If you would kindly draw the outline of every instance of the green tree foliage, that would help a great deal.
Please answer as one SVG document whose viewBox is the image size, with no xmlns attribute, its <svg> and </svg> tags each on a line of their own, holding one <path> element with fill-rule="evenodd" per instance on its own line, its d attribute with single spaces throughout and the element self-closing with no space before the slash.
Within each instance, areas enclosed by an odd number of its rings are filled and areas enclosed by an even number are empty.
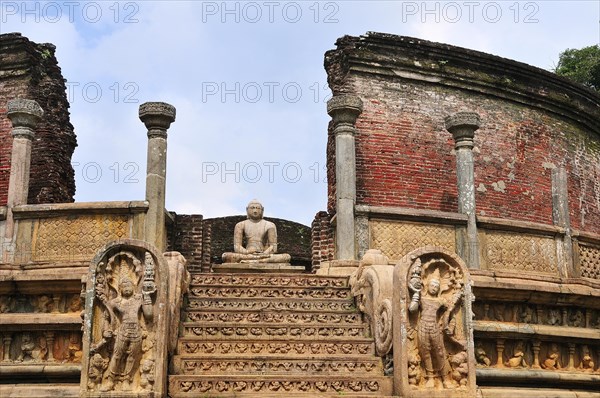
<svg viewBox="0 0 600 398">
<path fill-rule="evenodd" d="M 600 92 L 600 45 L 593 45 L 579 49 L 567 49 L 560 54 L 558 63 L 554 70 L 555 73 L 569 78 L 586 86 L 594 89 Z"/>
</svg>

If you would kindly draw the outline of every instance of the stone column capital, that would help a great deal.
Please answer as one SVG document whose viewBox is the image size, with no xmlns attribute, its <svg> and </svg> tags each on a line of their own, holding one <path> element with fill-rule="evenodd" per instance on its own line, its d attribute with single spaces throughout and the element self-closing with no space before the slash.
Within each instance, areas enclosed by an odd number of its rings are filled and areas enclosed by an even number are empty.
<svg viewBox="0 0 600 398">
<path fill-rule="evenodd" d="M 12 132 L 13 137 L 21 137 L 31 139 L 34 137 L 34 130 L 44 113 L 44 111 L 36 101 L 25 99 L 14 99 L 7 102 L 7 115 L 11 122 L 13 127 Z"/>
<path fill-rule="evenodd" d="M 355 124 L 356 120 L 363 110 L 363 104 L 360 98 L 354 95 L 341 95 L 331 98 L 327 103 L 327 111 L 328 113 L 336 124 L 341 123 L 347 123 L 353 125 Z"/>
<path fill-rule="evenodd" d="M 170 127 L 171 123 L 175 121 L 176 111 L 175 107 L 167 103 L 161 102 L 147 102 L 140 105 L 139 110 L 139 118 L 145 125 L 148 130 L 148 138 L 158 137 L 167 138 L 167 129 Z"/>
<path fill-rule="evenodd" d="M 445 117 L 445 125 L 447 130 L 452 134 L 455 141 L 455 149 L 464 146 L 472 148 L 475 132 L 480 126 L 481 122 L 479 114 L 475 112 L 459 112 Z"/>
</svg>

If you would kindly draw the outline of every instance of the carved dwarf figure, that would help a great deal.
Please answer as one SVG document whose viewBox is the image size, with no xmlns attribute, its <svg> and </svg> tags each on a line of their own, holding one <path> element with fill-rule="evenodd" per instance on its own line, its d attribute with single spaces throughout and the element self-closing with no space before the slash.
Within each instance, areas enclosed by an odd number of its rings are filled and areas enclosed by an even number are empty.
<svg viewBox="0 0 600 398">
<path fill-rule="evenodd" d="M 555 309 L 554 308 L 549 310 L 548 321 L 547 319 L 547 324 L 550 325 L 556 326 L 561 324 L 561 320 L 560 311 L 557 309 Z"/>
<path fill-rule="evenodd" d="M 409 356 L 408 378 L 409 385 L 414 386 L 412 387 L 416 389 L 421 380 L 421 370 L 420 365 L 421 359 L 418 354 L 414 353 Z"/>
<path fill-rule="evenodd" d="M 237 223 L 234 230 L 234 253 L 227 252 L 222 255 L 223 262 L 230 263 L 289 263 L 291 256 L 288 254 L 277 254 L 277 233 L 275 224 L 263 219 L 264 208 L 260 202 L 253 200 L 248 205 L 246 209 L 248 219 Z"/>
<path fill-rule="evenodd" d="M 119 296 L 105 303 L 106 307 L 121 320 L 117 330 L 104 330 L 104 337 L 112 338 L 116 334 L 114 346 L 108 369 L 109 372 L 101 389 L 103 391 L 113 390 L 115 379 L 122 381 L 121 389 L 125 391 L 129 390 L 136 364 L 141 356 L 143 335 L 139 318 L 140 309 L 146 320 L 151 320 L 153 316 L 153 311 L 151 298 L 148 292 L 134 293 L 134 283 L 127 277 L 123 277 L 119 284 Z"/>
<path fill-rule="evenodd" d="M 467 385 L 467 379 L 469 371 L 468 366 L 468 358 L 466 352 L 462 351 L 454 355 L 450 358 L 450 364 L 452 368 L 452 378 L 455 382 L 458 387 L 463 387 Z"/>
<path fill-rule="evenodd" d="M 571 326 L 576 327 L 584 327 L 585 325 L 585 317 L 582 311 L 578 309 L 572 313 L 571 314 L 569 318 L 570 324 Z"/>
<path fill-rule="evenodd" d="M 547 358 L 544 361 L 541 366 L 543 369 L 552 370 L 557 370 L 561 369 L 559 362 L 560 358 L 560 352 L 557 343 L 552 343 L 550 349 L 547 354 Z"/>
<path fill-rule="evenodd" d="M 589 348 L 587 345 L 583 345 L 582 348 L 582 353 L 580 369 L 586 372 L 593 372 L 595 367 L 595 364 L 590 352 Z"/>
<path fill-rule="evenodd" d="M 154 371 L 155 367 L 154 360 L 146 359 L 142 361 L 140 369 L 140 385 L 144 390 L 149 391 L 153 390 L 155 380 L 154 375 Z"/>
<path fill-rule="evenodd" d="M 20 352 L 16 360 L 17 362 L 21 362 L 31 360 L 33 360 L 33 352 L 35 348 L 35 344 L 29 333 L 23 333 L 20 348 Z"/>
<path fill-rule="evenodd" d="M 477 364 L 484 367 L 488 367 L 491 365 L 491 361 L 486 352 L 484 348 L 480 345 L 478 345 L 475 349 L 475 358 L 477 362 Z"/>
<path fill-rule="evenodd" d="M 108 360 L 103 358 L 98 352 L 92 356 L 88 370 L 88 388 L 93 389 L 97 385 L 101 383 L 104 372 L 108 366 Z"/>
<path fill-rule="evenodd" d="M 519 341 L 516 345 L 512 356 L 505 364 L 505 366 L 514 368 L 519 367 L 529 367 L 525 359 L 525 354 L 524 349 L 523 342 Z"/>
</svg>

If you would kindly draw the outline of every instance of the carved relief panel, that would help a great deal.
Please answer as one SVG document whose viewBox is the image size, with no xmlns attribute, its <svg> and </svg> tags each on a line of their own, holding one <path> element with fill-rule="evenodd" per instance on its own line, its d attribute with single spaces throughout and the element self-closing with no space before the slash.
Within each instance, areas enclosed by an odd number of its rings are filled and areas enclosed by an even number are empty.
<svg viewBox="0 0 600 398">
<path fill-rule="evenodd" d="M 93 397 L 110 396 L 118 391 L 119 397 L 162 396 L 166 377 L 167 315 L 166 310 L 167 270 L 164 258 L 156 256 L 154 249 L 144 242 L 131 240 L 115 243 L 107 246 L 103 252 L 95 258 L 90 270 L 86 292 L 84 331 L 84 356 L 81 380 L 81 396 Z"/>
<path fill-rule="evenodd" d="M 396 266 L 394 272 L 394 382 L 395 394 L 406 397 L 429 397 L 433 394 L 437 397 L 474 397 L 476 391 L 471 302 L 472 297 L 468 271 L 462 260 L 454 254 L 439 251 L 439 248 L 425 247 L 407 254 Z"/>
</svg>

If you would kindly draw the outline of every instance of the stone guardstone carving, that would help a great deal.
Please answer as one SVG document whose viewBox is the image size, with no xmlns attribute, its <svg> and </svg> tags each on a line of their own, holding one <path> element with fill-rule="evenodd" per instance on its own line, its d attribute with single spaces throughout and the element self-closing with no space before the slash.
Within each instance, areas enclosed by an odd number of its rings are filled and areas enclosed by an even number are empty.
<svg viewBox="0 0 600 398">
<path fill-rule="evenodd" d="M 270 263 L 289 264 L 291 258 L 289 254 L 281 253 L 277 253 L 277 232 L 275 224 L 269 221 L 263 219 L 264 208 L 260 202 L 253 200 L 248 204 L 246 209 L 248 219 L 236 224 L 234 231 L 234 252 L 229 252 L 223 253 L 222 257 L 223 263 Z"/>
<path fill-rule="evenodd" d="M 93 260 L 87 280 L 84 328 L 84 340 L 80 397 L 91 397 L 117 396 L 124 397 L 165 396 L 166 373 L 169 313 L 167 304 L 168 269 L 166 261 L 162 256 L 157 256 L 155 248 L 143 241 L 125 240 L 107 245 Z"/>
<path fill-rule="evenodd" d="M 392 360 L 392 345 L 393 341 L 392 324 L 392 304 L 393 288 L 392 284 L 394 267 L 388 264 L 388 258 L 378 249 L 369 249 L 362 258 L 359 268 L 351 275 L 349 280 L 352 294 L 360 311 L 364 313 L 371 326 L 371 332 L 375 340 L 376 354 L 384 359 L 384 370 L 386 374 L 391 374 L 393 365 Z"/>
<path fill-rule="evenodd" d="M 438 247 L 427 246 L 414 251 L 403 257 L 394 269 L 393 329 L 394 333 L 394 384 L 395 394 L 405 397 L 476 397 L 474 348 L 473 340 L 471 303 L 473 299 L 467 267 L 457 255 L 443 251 Z"/>
</svg>

